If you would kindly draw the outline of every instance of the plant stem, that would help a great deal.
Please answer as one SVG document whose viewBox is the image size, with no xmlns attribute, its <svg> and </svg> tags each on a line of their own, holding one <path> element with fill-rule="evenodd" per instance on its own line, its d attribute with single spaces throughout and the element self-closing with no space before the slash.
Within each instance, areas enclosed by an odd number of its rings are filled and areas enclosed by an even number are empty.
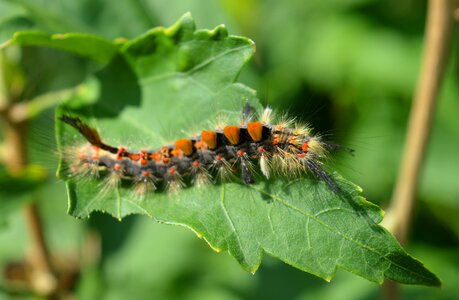
<svg viewBox="0 0 459 300">
<path fill-rule="evenodd" d="M 420 175 L 421 165 L 424 158 L 431 129 L 439 88 L 445 71 L 450 49 L 450 45 L 454 20 L 453 15 L 453 0 L 430 0 L 427 19 L 425 47 L 421 71 L 411 111 L 408 127 L 406 142 L 398 178 L 389 209 L 388 217 L 393 219 L 389 229 L 393 232 L 402 244 L 406 242 L 416 191 Z"/>
<path fill-rule="evenodd" d="M 24 211 L 27 226 L 30 236 L 30 263 L 32 267 L 32 285 L 36 292 L 43 295 L 49 295 L 54 292 L 57 282 L 52 269 L 48 248 L 45 241 L 43 228 L 37 205 L 34 202 L 25 206 Z M 27 123 L 24 121 L 16 122 L 8 113 L 4 115 L 6 123 L 5 128 L 5 138 L 6 152 L 5 163 L 9 172 L 13 174 L 18 174 L 22 173 L 27 164 L 26 138 L 27 130 Z M 11 107 L 16 104 L 11 104 Z"/>
<path fill-rule="evenodd" d="M 421 167 L 423 162 L 432 125 L 440 86 L 445 72 L 451 46 L 451 40 L 454 22 L 454 16 L 455 0 L 429 0 L 428 7 L 426 29 L 426 35 L 424 43 L 424 52 L 422 60 L 422 66 L 413 102 L 408 126 L 406 142 L 396 185 L 388 211 L 385 226 L 397 237 L 401 244 L 406 243 L 415 202 L 416 192 L 420 176 Z M 384 292 L 385 299 L 396 299 L 399 294 L 394 283 L 385 285 Z"/>
</svg>

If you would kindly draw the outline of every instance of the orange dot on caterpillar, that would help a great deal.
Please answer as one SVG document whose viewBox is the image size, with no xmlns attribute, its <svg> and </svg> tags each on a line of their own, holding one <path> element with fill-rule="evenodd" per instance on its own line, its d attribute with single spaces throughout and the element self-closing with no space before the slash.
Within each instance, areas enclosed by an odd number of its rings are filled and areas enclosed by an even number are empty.
<svg viewBox="0 0 459 300">
<path fill-rule="evenodd" d="M 223 132 L 228 141 L 233 145 L 237 145 L 239 143 L 240 139 L 240 127 L 233 125 L 228 125 L 230 126 L 226 126 L 223 130 Z"/>
<path fill-rule="evenodd" d="M 262 137 L 263 126 L 261 122 L 252 122 L 247 124 L 247 130 L 250 136 L 254 142 L 258 142 L 261 141 Z"/>
<path fill-rule="evenodd" d="M 191 140 L 190 139 L 182 138 L 184 139 L 180 139 L 175 142 L 175 147 L 183 152 L 184 155 L 189 156 L 193 153 L 193 145 Z"/>
<path fill-rule="evenodd" d="M 201 134 L 202 141 L 206 144 L 208 148 L 212 150 L 216 148 L 217 146 L 217 135 L 215 131 L 202 131 Z"/>
</svg>

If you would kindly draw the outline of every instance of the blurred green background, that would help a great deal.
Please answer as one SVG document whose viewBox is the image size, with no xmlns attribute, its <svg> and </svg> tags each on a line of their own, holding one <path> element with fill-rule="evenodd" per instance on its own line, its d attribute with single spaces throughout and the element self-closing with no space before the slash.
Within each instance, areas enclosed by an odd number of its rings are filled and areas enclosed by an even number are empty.
<svg viewBox="0 0 459 300">
<path fill-rule="evenodd" d="M 257 90 L 262 102 L 307 122 L 328 138 L 355 149 L 355 156 L 340 155 L 334 159 L 333 166 L 346 177 L 363 187 L 365 197 L 386 208 L 393 189 L 400 160 L 410 106 L 420 66 L 426 9 L 426 1 L 404 0 L 347 0 L 317 1 L 291 0 L 285 1 L 263 0 L 121 0 L 117 1 L 99 0 L 0 0 L 0 44 L 20 30 L 42 30 L 50 33 L 89 32 L 111 39 L 121 37 L 132 38 L 155 26 L 173 24 L 184 12 L 191 11 L 199 28 L 212 28 L 221 23 L 226 24 L 231 34 L 243 35 L 255 40 L 257 53 L 240 75 L 239 81 Z M 14 210 L 14 203 L 37 200 L 44 220 L 46 236 L 53 252 L 70 265 L 80 263 L 83 267 L 74 287 L 77 299 L 267 299 L 373 299 L 379 296 L 380 286 L 343 271 L 330 283 L 301 272 L 267 256 L 256 275 L 245 273 L 227 253 L 215 253 L 191 232 L 183 228 L 159 225 L 145 217 L 129 217 L 121 222 L 103 214 L 94 214 L 89 220 L 76 220 L 66 214 L 66 194 L 64 184 L 53 177 L 57 161 L 53 144 L 53 110 L 49 109 L 36 117 L 31 124 L 28 147 L 30 162 L 49 171 L 48 179 L 32 192 L 17 197 L 0 195 L 9 205 L 0 213 L 0 217 L 11 211 L 0 226 L 0 268 L 4 268 L 12 262 L 23 258 L 27 243 L 27 235 L 21 210 Z M 408 286 L 401 287 L 404 299 L 459 299 L 459 158 L 459 94 L 457 56 L 458 35 L 456 30 L 451 58 L 443 84 L 426 161 L 424 165 L 411 234 L 407 250 L 422 261 L 444 281 L 442 289 Z M 32 47 L 26 47 L 8 55 L 22 67 L 26 80 L 23 98 L 30 99 L 38 95 L 74 86 L 84 80 L 94 69 L 93 64 L 81 58 L 54 50 Z M 0 297 L 7 299 L 13 296 L 2 278 Z M 0 141 L 4 135 L 0 121 Z"/>
</svg>

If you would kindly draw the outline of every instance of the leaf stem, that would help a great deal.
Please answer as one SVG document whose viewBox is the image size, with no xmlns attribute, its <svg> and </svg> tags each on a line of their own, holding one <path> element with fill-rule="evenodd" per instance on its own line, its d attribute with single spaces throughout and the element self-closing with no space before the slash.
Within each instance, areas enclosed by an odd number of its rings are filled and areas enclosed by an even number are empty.
<svg viewBox="0 0 459 300">
<path fill-rule="evenodd" d="M 417 187 L 419 182 L 421 168 L 425 155 L 433 121 L 440 86 L 445 73 L 451 47 L 451 40 L 454 22 L 454 8 L 456 4 L 454 0 L 429 0 L 428 5 L 426 29 L 426 35 L 424 43 L 424 52 L 422 60 L 422 65 L 413 102 L 408 126 L 406 142 L 398 177 L 384 225 L 397 237 L 401 244 L 406 243 L 414 206 Z M 398 294 L 396 285 L 392 283 L 384 288 L 384 299 L 396 299 Z"/>
</svg>

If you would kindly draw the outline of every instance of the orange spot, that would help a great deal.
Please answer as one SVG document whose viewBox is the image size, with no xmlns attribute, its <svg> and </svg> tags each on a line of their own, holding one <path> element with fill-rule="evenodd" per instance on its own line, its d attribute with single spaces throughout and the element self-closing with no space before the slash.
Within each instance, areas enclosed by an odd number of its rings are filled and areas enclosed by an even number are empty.
<svg viewBox="0 0 459 300">
<path fill-rule="evenodd" d="M 306 156 L 306 154 L 304 153 L 299 153 L 295 154 L 298 155 L 296 156 L 302 158 Z"/>
<path fill-rule="evenodd" d="M 238 157 L 240 157 L 244 156 L 245 152 L 241 150 L 238 150 L 237 153 Z"/>
<path fill-rule="evenodd" d="M 148 161 L 144 159 L 141 159 L 140 162 L 141 165 L 146 165 Z"/>
<path fill-rule="evenodd" d="M 193 152 L 193 148 L 192 141 L 189 139 L 180 139 L 175 142 L 175 147 L 179 149 L 187 156 L 191 155 Z"/>
<path fill-rule="evenodd" d="M 261 153 L 265 152 L 264 148 L 262 147 L 258 147 L 258 149 L 257 149 L 259 153 Z"/>
<path fill-rule="evenodd" d="M 138 154 L 131 154 L 130 153 L 129 158 L 134 161 L 138 161 L 140 159 L 140 155 Z"/>
<path fill-rule="evenodd" d="M 217 135 L 215 131 L 202 131 L 201 133 L 201 137 L 202 141 L 206 144 L 209 149 L 215 149 L 217 145 Z"/>
<path fill-rule="evenodd" d="M 163 157 L 162 161 L 163 161 L 164 164 L 168 164 L 169 162 L 169 158 L 167 157 Z"/>
<path fill-rule="evenodd" d="M 240 137 L 240 129 L 238 126 L 230 125 L 231 126 L 226 126 L 223 130 L 223 132 L 228 141 L 233 145 L 237 145 L 239 143 Z"/>
<path fill-rule="evenodd" d="M 302 150 L 306 153 L 307 152 L 309 147 L 308 143 L 304 143 L 302 146 Z"/>
<path fill-rule="evenodd" d="M 169 169 L 168 172 L 169 174 L 173 175 L 176 171 L 175 167 L 173 167 Z"/>
<path fill-rule="evenodd" d="M 252 122 L 247 125 L 247 130 L 250 136 L 254 142 L 259 142 L 262 138 L 262 133 L 263 127 L 261 122 Z"/>
<path fill-rule="evenodd" d="M 152 153 L 150 156 L 151 159 L 155 161 L 160 161 L 162 157 L 162 154 L 158 152 L 154 152 L 156 153 Z"/>
<path fill-rule="evenodd" d="M 279 143 L 279 142 L 278 138 L 274 138 L 273 140 L 273 144 L 276 145 L 280 144 Z"/>
<path fill-rule="evenodd" d="M 143 177 L 149 177 L 150 176 L 150 172 L 146 171 L 143 171 L 142 174 Z"/>
<path fill-rule="evenodd" d="M 169 152 L 169 149 L 166 147 L 162 147 L 161 150 L 162 153 L 165 154 Z"/>
<path fill-rule="evenodd" d="M 198 141 L 200 140 L 196 141 L 194 144 L 194 147 L 199 150 L 199 149 L 206 148 L 206 144 L 202 141 Z"/>
<path fill-rule="evenodd" d="M 181 156 L 183 153 L 183 151 L 179 149 L 176 148 L 171 150 L 171 155 L 177 157 L 177 156 Z"/>
<path fill-rule="evenodd" d="M 215 158 L 215 160 L 219 161 L 222 160 L 222 156 L 220 155 L 216 155 Z"/>
<path fill-rule="evenodd" d="M 113 167 L 115 171 L 121 171 L 123 167 L 122 166 L 121 164 L 114 164 L 114 167 Z"/>
<path fill-rule="evenodd" d="M 193 163 L 193 167 L 198 168 L 200 164 L 199 161 L 195 160 Z"/>
</svg>

